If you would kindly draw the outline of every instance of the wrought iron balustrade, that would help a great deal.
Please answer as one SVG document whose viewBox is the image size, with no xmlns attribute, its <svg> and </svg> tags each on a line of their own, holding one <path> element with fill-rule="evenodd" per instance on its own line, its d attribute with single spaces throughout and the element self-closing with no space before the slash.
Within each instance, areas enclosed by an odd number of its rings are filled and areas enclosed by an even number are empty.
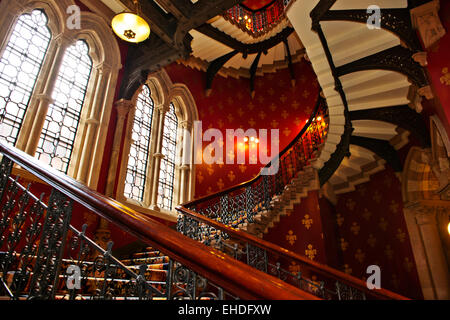
<svg viewBox="0 0 450 320">
<path fill-rule="evenodd" d="M 344 300 L 391 299 L 402 300 L 407 298 L 384 289 L 374 290 L 369 290 L 365 282 L 347 274 L 316 262 L 244 232 L 240 231 L 185 208 L 179 208 L 180 215 L 177 227 L 178 231 L 191 238 L 223 252 L 237 260 L 245 263 L 261 271 L 274 276 L 285 282 L 322 299 L 331 300 Z"/>
<path fill-rule="evenodd" d="M 206 247 L 155 221 L 150 218 L 98 193 L 57 171 L 40 163 L 36 159 L 13 147 L 0 143 L 1 162 L 0 167 L 0 295 L 16 300 L 33 299 L 90 300 L 100 299 L 121 300 L 179 299 L 311 299 L 315 297 L 288 285 L 283 285 L 277 278 L 264 275 L 244 264 L 240 264 L 222 253 Z M 80 210 L 73 211 L 75 204 L 105 219 L 156 249 L 168 259 L 162 270 L 149 269 L 149 262 L 136 265 L 126 265 L 112 255 L 112 241 L 104 249 L 87 236 L 86 224 L 79 230 L 71 224 L 75 215 L 80 214 Z M 33 193 L 34 183 L 25 185 L 16 173 L 23 170 L 35 176 L 39 186 L 46 185 L 51 187 L 51 194 L 37 196 Z"/>
</svg>

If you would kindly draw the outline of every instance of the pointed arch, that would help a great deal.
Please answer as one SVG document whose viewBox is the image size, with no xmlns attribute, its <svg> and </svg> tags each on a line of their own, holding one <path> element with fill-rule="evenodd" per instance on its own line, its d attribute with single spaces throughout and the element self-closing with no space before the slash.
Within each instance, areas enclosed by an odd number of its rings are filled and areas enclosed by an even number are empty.
<svg viewBox="0 0 450 320">
<path fill-rule="evenodd" d="M 130 103 L 132 106 L 128 114 L 125 126 L 125 136 L 118 178 L 118 187 L 116 191 L 116 198 L 132 206 L 136 206 L 138 210 L 145 211 L 152 215 L 175 221 L 177 216 L 174 210 L 175 206 L 191 199 L 194 193 L 195 177 L 195 167 L 193 163 L 193 134 L 194 122 L 198 120 L 198 113 L 194 98 L 187 87 L 182 84 L 173 84 L 166 71 L 162 69 L 149 75 L 144 83 L 135 93 Z M 151 97 L 154 102 L 154 110 L 151 134 L 149 138 L 150 146 L 144 196 L 140 202 L 128 197 L 124 194 L 125 189 L 126 169 L 130 153 L 132 129 L 136 108 L 137 96 L 143 86 L 147 86 L 151 92 Z M 169 148 L 176 154 L 175 158 L 165 159 Z M 163 129 L 176 131 L 176 134 L 167 132 Z M 121 143 L 118 137 L 114 144 Z M 166 170 L 170 166 L 170 171 Z"/>
<path fill-rule="evenodd" d="M 0 33 L 0 50 L 4 49 L 6 43 L 12 27 L 19 16 L 23 13 L 30 12 L 35 9 L 42 9 L 48 17 L 48 25 L 53 35 L 44 61 L 17 138 L 16 147 L 32 155 L 36 154 L 41 133 L 49 107 L 54 102 L 53 91 L 63 58 L 67 49 L 79 40 L 84 40 L 89 48 L 89 55 L 92 60 L 92 70 L 89 79 L 74 142 L 67 173 L 79 181 L 95 189 L 97 186 L 103 154 L 115 91 L 118 73 L 121 68 L 121 57 L 118 44 L 107 23 L 95 13 L 82 11 L 80 16 L 82 29 L 78 30 L 70 30 L 66 23 L 69 16 L 67 9 L 71 6 L 77 4 L 72 0 L 19 0 L 0 2 L 0 22 L 2 26 Z"/>
</svg>

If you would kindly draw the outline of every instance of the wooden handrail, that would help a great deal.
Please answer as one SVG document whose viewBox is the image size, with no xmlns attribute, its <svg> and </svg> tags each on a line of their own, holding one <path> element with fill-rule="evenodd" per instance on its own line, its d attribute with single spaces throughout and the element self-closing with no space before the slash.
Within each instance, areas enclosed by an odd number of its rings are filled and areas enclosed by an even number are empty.
<svg viewBox="0 0 450 320">
<path fill-rule="evenodd" d="M 0 153 L 8 158 L 69 198 L 81 204 L 98 215 L 130 233 L 142 241 L 160 250 L 165 254 L 229 292 L 243 299 L 294 300 L 300 299 L 317 300 L 318 298 L 276 278 L 235 260 L 220 251 L 211 248 L 189 238 L 143 214 L 131 209 L 117 201 L 92 190 L 79 182 L 48 166 L 41 163 L 36 159 L 24 152 L 0 142 Z"/>
<path fill-rule="evenodd" d="M 374 298 L 381 299 L 408 300 L 409 299 L 405 297 L 385 289 L 373 290 L 369 290 L 365 282 L 357 278 L 330 267 L 313 261 L 291 251 L 269 242 L 256 237 L 248 233 L 240 231 L 209 218 L 186 208 L 180 206 L 175 209 L 185 214 L 218 230 L 225 232 L 232 238 L 246 242 L 273 254 L 287 258 L 290 260 L 306 266 L 311 270 L 316 273 L 341 282 L 359 290 Z"/>
</svg>

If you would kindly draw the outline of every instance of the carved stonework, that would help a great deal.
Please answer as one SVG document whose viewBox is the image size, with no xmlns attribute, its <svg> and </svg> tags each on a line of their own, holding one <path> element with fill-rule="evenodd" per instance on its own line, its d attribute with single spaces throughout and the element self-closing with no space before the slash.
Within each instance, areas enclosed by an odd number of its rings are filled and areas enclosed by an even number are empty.
<svg viewBox="0 0 450 320">
<path fill-rule="evenodd" d="M 422 103 L 423 97 L 418 93 L 418 89 L 416 86 L 412 85 L 411 84 L 408 94 L 408 100 L 410 101 L 409 106 L 410 108 L 414 110 L 418 113 L 421 113 L 423 109 L 423 107 Z"/>
<path fill-rule="evenodd" d="M 425 48 L 429 48 L 437 42 L 441 38 L 444 36 L 446 32 L 440 20 L 438 13 L 440 5 L 439 0 L 435 0 L 427 3 L 421 6 L 415 8 L 411 10 L 411 15 L 412 23 L 414 28 L 418 29 L 420 35 Z"/>
</svg>

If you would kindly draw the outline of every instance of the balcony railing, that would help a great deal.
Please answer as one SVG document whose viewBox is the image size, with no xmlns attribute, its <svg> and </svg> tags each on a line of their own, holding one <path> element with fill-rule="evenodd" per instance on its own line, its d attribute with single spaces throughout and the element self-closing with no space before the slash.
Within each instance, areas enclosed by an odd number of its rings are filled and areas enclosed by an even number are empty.
<svg viewBox="0 0 450 320">
<path fill-rule="evenodd" d="M 223 17 L 254 37 L 258 37 L 272 30 L 281 20 L 285 18 L 283 0 L 274 0 L 265 6 L 257 10 L 253 10 L 242 4 L 239 4 L 227 10 Z"/>
</svg>

